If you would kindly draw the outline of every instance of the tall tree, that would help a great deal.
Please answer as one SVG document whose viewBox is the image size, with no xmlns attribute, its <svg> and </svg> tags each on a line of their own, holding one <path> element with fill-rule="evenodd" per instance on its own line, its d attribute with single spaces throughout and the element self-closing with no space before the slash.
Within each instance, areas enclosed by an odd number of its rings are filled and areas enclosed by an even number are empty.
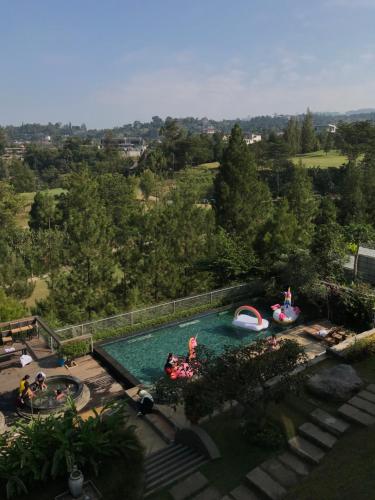
<svg viewBox="0 0 375 500">
<path fill-rule="evenodd" d="M 230 234 L 234 234 L 243 238 L 249 243 L 253 242 L 258 232 L 269 216 L 271 201 L 271 197 L 267 186 L 259 179 L 254 160 L 249 149 L 244 141 L 242 132 L 239 126 L 235 125 L 232 130 L 228 146 L 224 153 L 222 162 L 214 184 L 215 209 L 218 224 Z"/>
<path fill-rule="evenodd" d="M 288 146 L 290 155 L 293 156 L 300 152 L 301 148 L 301 130 L 299 122 L 296 117 L 291 117 L 288 122 L 287 128 L 285 130 L 284 134 L 284 138 Z"/>
<path fill-rule="evenodd" d="M 301 152 L 305 154 L 314 151 L 316 143 L 316 138 L 313 123 L 313 117 L 311 112 L 308 108 L 302 124 L 301 135 Z"/>
<path fill-rule="evenodd" d="M 33 204 L 32 204 L 29 216 L 29 227 L 34 230 L 41 229 L 50 229 L 54 225 L 55 205 L 54 198 L 49 193 L 37 192 L 34 198 Z"/>
<path fill-rule="evenodd" d="M 317 201 L 314 194 L 311 179 L 306 169 L 300 164 L 292 167 L 292 173 L 291 180 L 287 188 L 287 196 L 290 208 L 292 212 L 295 216 L 298 222 L 299 228 L 297 240 L 299 243 L 306 247 L 310 245 L 314 230 L 314 221 L 317 209 Z"/>
<path fill-rule="evenodd" d="M 363 178 L 363 172 L 361 167 L 350 161 L 349 164 L 345 167 L 340 191 L 340 204 L 341 220 L 344 224 L 357 223 L 361 223 L 366 219 L 365 215 L 366 211 L 366 201 L 364 197 L 363 188 L 364 179 Z"/>
<path fill-rule="evenodd" d="M 62 320 L 69 322 L 82 320 L 90 318 L 97 314 L 111 313 L 114 309 L 112 291 L 114 286 L 115 258 L 113 250 L 113 233 L 105 207 L 100 197 L 97 181 L 85 169 L 69 177 L 68 190 L 65 199 L 65 219 L 64 224 L 66 229 L 68 257 L 68 268 L 63 270 L 53 279 L 49 303 L 58 314 Z"/>
</svg>

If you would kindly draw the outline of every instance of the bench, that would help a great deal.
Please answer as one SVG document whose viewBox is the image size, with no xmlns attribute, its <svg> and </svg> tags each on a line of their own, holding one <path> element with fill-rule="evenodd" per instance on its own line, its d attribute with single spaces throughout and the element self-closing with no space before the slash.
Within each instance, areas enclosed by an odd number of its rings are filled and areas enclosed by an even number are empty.
<svg viewBox="0 0 375 500">
<path fill-rule="evenodd" d="M 15 354 L 21 353 L 22 354 L 27 354 L 27 350 L 26 345 L 22 344 L 17 344 L 14 346 L 14 350 L 7 352 L 6 353 L 5 348 L 0 348 L 0 362 L 3 358 L 7 358 L 14 355 Z"/>
</svg>

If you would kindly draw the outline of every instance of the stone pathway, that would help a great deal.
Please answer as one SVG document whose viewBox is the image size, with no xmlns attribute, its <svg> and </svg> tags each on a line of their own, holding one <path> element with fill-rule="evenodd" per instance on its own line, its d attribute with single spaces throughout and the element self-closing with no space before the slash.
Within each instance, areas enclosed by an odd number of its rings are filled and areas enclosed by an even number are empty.
<svg viewBox="0 0 375 500">
<path fill-rule="evenodd" d="M 285 452 L 277 457 L 267 460 L 249 472 L 242 483 L 225 496 L 221 496 L 219 492 L 209 484 L 208 480 L 199 472 L 195 473 L 173 487 L 170 492 L 174 500 L 260 500 L 266 498 L 272 500 L 282 499 L 286 494 L 288 489 L 292 487 L 309 474 L 313 467 L 321 462 L 326 454 L 351 425 L 340 417 L 360 425 L 370 425 L 375 424 L 375 384 L 370 384 L 338 409 L 339 417 L 334 416 L 319 408 L 311 412 L 309 416 L 309 421 L 299 427 L 298 434 L 288 441 L 290 451 Z"/>
</svg>

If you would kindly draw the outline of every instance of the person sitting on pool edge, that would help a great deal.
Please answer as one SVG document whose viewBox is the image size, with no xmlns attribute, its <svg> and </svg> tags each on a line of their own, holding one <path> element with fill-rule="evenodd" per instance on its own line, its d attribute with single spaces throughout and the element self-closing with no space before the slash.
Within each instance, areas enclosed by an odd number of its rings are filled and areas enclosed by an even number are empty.
<svg viewBox="0 0 375 500">
<path fill-rule="evenodd" d="M 137 416 L 143 416 L 149 413 L 152 413 L 152 410 L 154 405 L 154 401 L 152 396 L 150 393 L 143 389 L 139 389 L 137 394 L 139 399 L 137 402 L 137 407 L 138 411 Z"/>
</svg>

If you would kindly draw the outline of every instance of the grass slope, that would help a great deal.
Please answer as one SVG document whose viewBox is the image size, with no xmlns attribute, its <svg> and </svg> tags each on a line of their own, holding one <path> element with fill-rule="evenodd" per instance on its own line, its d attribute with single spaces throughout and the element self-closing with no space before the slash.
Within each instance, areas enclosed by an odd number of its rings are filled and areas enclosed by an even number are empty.
<svg viewBox="0 0 375 500">
<path fill-rule="evenodd" d="M 308 168 L 318 167 L 322 168 L 335 167 L 339 167 L 347 162 L 347 157 L 341 154 L 335 150 L 331 150 L 327 155 L 324 151 L 320 150 L 315 152 L 304 154 L 297 155 L 291 158 L 292 162 L 297 165 L 301 161 L 304 166 Z"/>
</svg>

